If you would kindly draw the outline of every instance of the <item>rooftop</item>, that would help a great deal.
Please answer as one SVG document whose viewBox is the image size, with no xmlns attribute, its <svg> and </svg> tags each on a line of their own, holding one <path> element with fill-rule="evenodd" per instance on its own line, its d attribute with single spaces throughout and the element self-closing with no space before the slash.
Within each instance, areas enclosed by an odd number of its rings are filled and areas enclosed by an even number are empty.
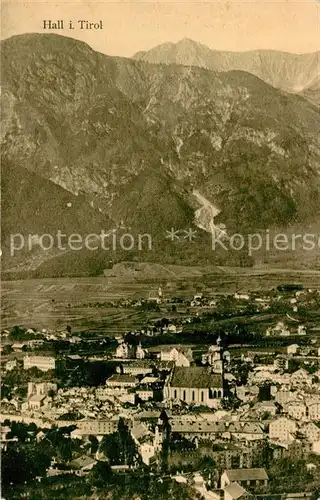
<svg viewBox="0 0 320 500">
<path fill-rule="evenodd" d="M 152 368 L 154 364 L 151 360 L 133 360 L 127 361 L 123 360 L 121 363 L 125 369 L 127 367 L 146 368 Z"/>
<path fill-rule="evenodd" d="M 85 455 L 82 456 L 72 461 L 71 464 L 74 468 L 78 468 L 80 469 L 84 467 L 88 467 L 88 466 L 96 464 L 97 462 L 96 460 L 92 458 Z"/>
<path fill-rule="evenodd" d="M 245 494 L 247 494 L 246 490 L 240 486 L 237 482 L 232 482 L 226 487 L 225 488 L 225 492 L 227 492 L 232 498 L 236 500 Z"/>
<path fill-rule="evenodd" d="M 226 470 L 225 472 L 231 482 L 257 480 L 267 480 L 268 478 L 266 471 L 262 468 L 257 468 L 245 469 L 241 468 L 243 469 L 234 469 Z"/>
<path fill-rule="evenodd" d="M 142 440 L 144 438 L 150 434 L 150 433 L 146 427 L 144 425 L 140 424 L 135 424 L 131 429 L 131 433 L 134 438 L 138 441 Z"/>
<path fill-rule="evenodd" d="M 45 395 L 34 395 L 29 398 L 29 402 L 39 402 L 43 401 L 46 397 Z"/>
<path fill-rule="evenodd" d="M 204 388 L 223 388 L 223 377 L 218 374 L 214 374 L 206 367 L 199 367 L 196 366 L 192 367 L 175 367 L 170 385 L 172 387 Z"/>
<path fill-rule="evenodd" d="M 261 424 L 253 422 L 239 422 L 211 421 L 185 421 L 179 418 L 170 420 L 172 432 L 176 432 L 185 433 L 189 432 L 196 433 L 196 432 L 203 433 L 222 433 L 229 432 L 227 433 L 246 434 L 259 434 L 263 433 L 263 428 L 262 430 Z"/>
<path fill-rule="evenodd" d="M 126 383 L 124 382 L 131 383 L 135 383 L 136 381 L 136 377 L 131 375 L 121 374 L 115 374 L 108 378 L 106 382 L 115 382 Z"/>
</svg>

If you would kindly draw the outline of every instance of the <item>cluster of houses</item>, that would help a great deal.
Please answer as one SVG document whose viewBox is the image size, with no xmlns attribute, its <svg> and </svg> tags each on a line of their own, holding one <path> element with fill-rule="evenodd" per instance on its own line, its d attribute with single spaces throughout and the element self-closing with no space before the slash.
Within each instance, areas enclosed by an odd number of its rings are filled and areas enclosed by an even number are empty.
<svg viewBox="0 0 320 500">
<path fill-rule="evenodd" d="M 307 457 L 311 453 L 320 454 L 320 370 L 300 368 L 290 373 L 288 361 L 307 355 L 306 347 L 295 344 L 288 345 L 286 354 L 275 356 L 271 364 L 262 364 L 247 356 L 240 361 L 248 368 L 248 380 L 241 385 L 233 369 L 231 354 L 222 348 L 220 338 L 195 362 L 192 347 L 181 345 L 159 346 L 147 349 L 140 343 L 134 347 L 120 338 L 113 357 L 117 369 L 98 387 L 81 387 L 59 388 L 54 380 L 38 383 L 29 381 L 26 400 L 12 402 L 3 397 L 1 420 L 13 420 L 38 423 L 39 427 L 75 425 L 70 437 L 85 441 L 94 435 L 100 443 L 103 437 L 116 431 L 120 416 L 125 419 L 142 461 L 145 465 L 150 467 L 160 462 L 165 440 L 177 446 L 186 446 L 188 450 L 182 449 L 181 455 L 185 460 L 203 452 L 213 458 L 219 469 L 219 478 L 210 484 L 198 473 L 193 478 L 193 485 L 206 500 L 251 499 L 256 489 L 268 488 L 268 476 L 265 469 L 255 467 L 265 443 L 272 449 L 272 457 Z M 53 356 L 28 354 L 23 357 L 23 369 L 28 370 L 35 367 L 44 372 L 57 370 L 57 359 Z M 98 451 L 96 456 L 84 456 L 73 460 L 72 467 L 80 475 L 88 473 L 101 457 Z M 288 336 L 292 331 L 282 322 L 269 329 L 267 335 Z M 5 367 L 8 371 L 17 369 L 17 360 L 8 360 Z M 183 483 L 188 479 L 185 473 L 175 474 L 175 481 Z M 306 336 L 305 326 L 298 324 L 296 334 Z M 199 293 L 193 300 L 195 305 L 205 303 Z M 239 293 L 234 298 L 240 301 L 250 300 Z M 179 327 L 169 324 L 165 327 L 178 333 Z M 75 364 L 82 359 L 76 355 L 72 357 Z"/>
<path fill-rule="evenodd" d="M 305 336 L 307 335 L 307 331 L 305 325 L 301 324 L 298 324 L 296 328 L 294 329 L 288 327 L 283 321 L 279 321 L 276 325 L 271 327 L 267 328 L 265 335 L 268 336 L 280 336 L 284 337 L 295 336 Z"/>
</svg>

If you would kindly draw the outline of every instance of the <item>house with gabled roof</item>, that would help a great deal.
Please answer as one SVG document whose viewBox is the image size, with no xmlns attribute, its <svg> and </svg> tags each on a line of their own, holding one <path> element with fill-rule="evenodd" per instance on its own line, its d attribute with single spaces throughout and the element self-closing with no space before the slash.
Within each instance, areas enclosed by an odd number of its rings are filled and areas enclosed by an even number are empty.
<svg viewBox="0 0 320 500">
<path fill-rule="evenodd" d="M 193 359 L 192 353 L 191 349 L 187 348 L 184 346 L 177 345 L 175 346 L 166 346 L 160 350 L 160 361 L 170 361 L 174 362 L 175 366 L 189 367 Z"/>
<path fill-rule="evenodd" d="M 246 469 L 242 468 L 240 469 L 231 469 L 224 471 L 221 477 L 221 488 L 225 488 L 231 484 L 236 482 L 243 488 L 248 487 L 263 486 L 267 486 L 268 482 L 268 476 L 264 468 L 250 468 Z"/>
<path fill-rule="evenodd" d="M 247 499 L 252 498 L 252 495 L 246 491 L 243 487 L 236 482 L 233 482 L 224 488 L 224 500 L 243 500 Z"/>
<path fill-rule="evenodd" d="M 137 446 L 138 450 L 143 462 L 148 466 L 155 456 L 154 434 L 149 431 L 147 427 L 143 424 L 139 423 L 135 423 L 130 431 L 133 439 Z"/>
<path fill-rule="evenodd" d="M 74 469 L 76 474 L 80 476 L 87 475 L 97 462 L 97 460 L 85 455 L 82 456 L 73 460 L 70 464 L 72 468 L 73 469 Z"/>
</svg>

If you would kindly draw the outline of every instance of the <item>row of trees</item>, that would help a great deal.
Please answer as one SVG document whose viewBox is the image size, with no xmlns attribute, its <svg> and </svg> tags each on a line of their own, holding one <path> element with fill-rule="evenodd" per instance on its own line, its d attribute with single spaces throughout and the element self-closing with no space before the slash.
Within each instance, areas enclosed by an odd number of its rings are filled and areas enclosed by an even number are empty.
<svg viewBox="0 0 320 500">
<path fill-rule="evenodd" d="M 42 477 L 46 476 L 46 472 L 53 458 L 59 462 L 66 462 L 72 459 L 73 453 L 77 452 L 81 453 L 80 443 L 71 439 L 70 434 L 75 428 L 75 426 L 47 429 L 42 430 L 43 435 L 38 441 L 37 437 L 40 431 L 35 424 L 29 424 L 5 421 L 3 425 L 10 425 L 11 429 L 6 437 L 14 441 L 8 443 L 7 449 L 2 454 L 2 485 L 5 490 L 12 486 L 32 482 L 37 477 Z"/>
<path fill-rule="evenodd" d="M 85 453 L 95 454 L 98 450 L 102 451 L 111 465 L 134 465 L 138 460 L 137 448 L 129 430 L 123 419 L 120 419 L 116 433 L 105 436 L 100 446 L 96 436 L 90 436 L 84 447 L 79 440 L 74 440 L 69 436 L 76 426 L 63 427 L 39 430 L 34 423 L 29 424 L 5 421 L 3 425 L 9 425 L 11 429 L 6 438 L 12 440 L 2 455 L 3 488 L 32 481 L 37 476 L 42 477 L 46 476 L 46 471 L 54 458 L 57 463 L 68 463 L 77 455 Z"/>
</svg>

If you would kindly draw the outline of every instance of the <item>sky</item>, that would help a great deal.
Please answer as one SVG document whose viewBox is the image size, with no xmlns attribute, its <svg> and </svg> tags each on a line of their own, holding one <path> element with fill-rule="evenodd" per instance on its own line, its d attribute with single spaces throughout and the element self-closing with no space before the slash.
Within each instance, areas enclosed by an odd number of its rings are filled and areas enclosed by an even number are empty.
<svg viewBox="0 0 320 500">
<path fill-rule="evenodd" d="M 1 31 L 2 38 L 29 32 L 47 33 L 52 32 L 82 40 L 89 44 L 94 49 L 106 54 L 129 57 L 140 50 L 147 50 L 159 44 L 170 41 L 175 42 L 185 37 L 198 41 L 216 50 L 244 51 L 259 49 L 270 49 L 298 53 L 314 52 L 320 49 L 320 0 L 275 0 L 235 1 L 213 0 L 206 2 L 201 0 L 175 2 L 168 0 L 162 2 L 148 1 L 109 1 L 57 0 L 53 2 L 45 0 L 2 0 Z M 43 21 L 64 19 L 65 29 L 71 19 L 75 24 L 75 30 L 68 29 L 48 31 L 43 29 Z M 80 19 L 95 22 L 102 21 L 103 30 L 81 30 L 77 23 Z"/>
</svg>

